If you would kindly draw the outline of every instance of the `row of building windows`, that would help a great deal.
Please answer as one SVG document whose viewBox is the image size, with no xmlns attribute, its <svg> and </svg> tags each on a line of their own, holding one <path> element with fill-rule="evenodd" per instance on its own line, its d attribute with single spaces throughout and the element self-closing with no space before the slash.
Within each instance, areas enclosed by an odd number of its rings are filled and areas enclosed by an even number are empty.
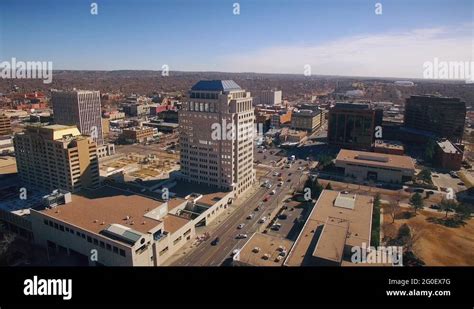
<svg viewBox="0 0 474 309">
<path fill-rule="evenodd" d="M 106 243 L 83 233 L 78 231 L 74 231 L 73 229 L 54 222 L 46 219 L 44 219 L 44 224 L 50 227 L 57 229 L 57 230 L 75 235 L 85 240 L 88 242 L 112 252 L 120 255 L 124 257 L 126 256 L 126 254 L 125 250 L 119 248 L 108 243 Z"/>
</svg>

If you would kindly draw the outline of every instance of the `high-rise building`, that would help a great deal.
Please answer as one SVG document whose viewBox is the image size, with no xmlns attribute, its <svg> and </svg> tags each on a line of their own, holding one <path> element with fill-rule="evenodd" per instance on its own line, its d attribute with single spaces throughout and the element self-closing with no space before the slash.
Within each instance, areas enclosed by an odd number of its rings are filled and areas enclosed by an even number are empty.
<svg viewBox="0 0 474 309">
<path fill-rule="evenodd" d="M 92 141 L 90 137 L 81 135 L 78 129 L 74 126 L 52 125 L 46 126 L 36 125 L 34 126 L 28 126 L 24 132 L 15 135 L 14 140 L 14 144 L 18 173 L 21 179 L 24 183 L 50 191 L 50 190 L 61 189 L 74 192 L 86 187 L 94 187 L 99 185 L 99 173 L 96 143 Z"/>
<path fill-rule="evenodd" d="M 0 113 L 0 136 L 5 135 L 10 135 L 12 132 L 11 124 L 10 120 L 8 116 Z"/>
<path fill-rule="evenodd" d="M 52 98 L 54 118 L 55 124 L 66 125 L 75 125 L 83 135 L 90 135 L 98 145 L 103 145 L 103 136 L 101 114 L 101 110 L 100 91 L 76 90 L 73 91 L 52 91 Z"/>
<path fill-rule="evenodd" d="M 374 109 L 368 104 L 354 103 L 337 103 L 334 107 L 330 109 L 328 119 L 328 140 L 329 144 L 347 148 L 369 150 L 373 147 L 375 138 L 375 127 L 382 124 L 383 111 Z"/>
<path fill-rule="evenodd" d="M 454 142 L 461 142 L 464 130 L 466 111 L 466 104 L 458 98 L 453 98 L 428 95 L 412 96 L 406 100 L 405 108 L 404 123 L 405 127 L 429 132 L 435 134 L 441 138 L 447 138 Z"/>
<path fill-rule="evenodd" d="M 281 105 L 282 101 L 282 91 L 280 90 L 262 90 L 264 91 L 259 91 L 255 92 L 255 102 L 252 103 L 255 104 L 270 105 L 272 106 L 277 105 Z"/>
<path fill-rule="evenodd" d="M 227 190 L 232 190 L 238 195 L 250 187 L 256 178 L 253 167 L 254 149 L 253 145 L 254 133 L 254 112 L 251 95 L 232 80 L 203 80 L 194 85 L 190 90 L 188 102 L 184 103 L 179 113 L 181 160 L 181 171 L 184 178 L 192 182 L 201 183 Z"/>
</svg>

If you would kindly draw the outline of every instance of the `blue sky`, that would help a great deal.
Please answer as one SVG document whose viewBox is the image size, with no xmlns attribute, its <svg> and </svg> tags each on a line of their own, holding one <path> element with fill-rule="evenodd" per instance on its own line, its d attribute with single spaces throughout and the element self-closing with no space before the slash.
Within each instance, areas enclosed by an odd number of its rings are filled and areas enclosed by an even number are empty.
<svg viewBox="0 0 474 309">
<path fill-rule="evenodd" d="M 472 57 L 473 36 L 473 0 L 380 0 L 376 1 L 358 0 L 336 1 L 296 0 L 180 0 L 2 0 L 0 4 L 0 58 L 7 59 L 53 61 L 53 69 L 105 69 L 146 69 L 159 70 L 165 63 L 173 70 L 210 71 L 239 71 L 295 73 L 302 72 L 305 64 L 311 64 L 313 73 L 347 75 L 394 76 L 418 77 L 418 62 L 436 57 L 462 61 Z M 90 15 L 91 2 L 98 3 L 98 15 Z M 375 15 L 375 2 L 382 3 L 382 15 Z M 237 1 L 240 5 L 240 15 L 233 15 L 233 5 Z"/>
</svg>

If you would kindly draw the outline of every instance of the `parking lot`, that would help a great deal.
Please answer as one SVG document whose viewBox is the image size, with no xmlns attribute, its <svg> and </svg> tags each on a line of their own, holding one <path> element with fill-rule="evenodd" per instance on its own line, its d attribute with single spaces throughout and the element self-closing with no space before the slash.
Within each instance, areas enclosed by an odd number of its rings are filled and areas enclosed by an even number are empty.
<svg viewBox="0 0 474 309">
<path fill-rule="evenodd" d="M 294 241 L 297 237 L 304 224 L 305 221 L 312 209 L 311 203 L 302 203 L 295 201 L 290 201 L 285 204 L 281 213 L 277 217 L 277 219 L 274 223 L 275 228 L 270 228 L 267 233 L 273 236 L 277 236 L 289 239 Z M 280 226 L 277 229 L 276 226 Z"/>
<path fill-rule="evenodd" d="M 467 188 L 463 185 L 461 185 L 462 181 L 460 178 L 456 178 L 452 177 L 449 173 L 432 173 L 432 180 L 434 185 L 437 186 L 443 191 L 448 188 L 452 188 L 454 192 L 457 192 L 465 190 Z"/>
</svg>

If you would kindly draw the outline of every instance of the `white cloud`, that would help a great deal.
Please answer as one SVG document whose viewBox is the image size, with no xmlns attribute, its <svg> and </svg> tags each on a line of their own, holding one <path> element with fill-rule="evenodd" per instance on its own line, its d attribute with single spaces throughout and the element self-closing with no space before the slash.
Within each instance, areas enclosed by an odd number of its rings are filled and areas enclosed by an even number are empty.
<svg viewBox="0 0 474 309">
<path fill-rule="evenodd" d="M 311 64 L 312 74 L 357 76 L 422 78 L 424 61 L 432 61 L 435 57 L 445 61 L 473 61 L 473 24 L 469 23 L 449 28 L 442 27 L 419 29 L 405 32 L 362 35 L 344 38 L 313 45 L 295 46 L 280 46 L 270 47 L 244 54 L 232 54 L 221 57 L 217 62 L 215 66 L 224 71 L 245 72 L 280 73 L 290 73 L 303 74 L 305 64 Z"/>
</svg>

